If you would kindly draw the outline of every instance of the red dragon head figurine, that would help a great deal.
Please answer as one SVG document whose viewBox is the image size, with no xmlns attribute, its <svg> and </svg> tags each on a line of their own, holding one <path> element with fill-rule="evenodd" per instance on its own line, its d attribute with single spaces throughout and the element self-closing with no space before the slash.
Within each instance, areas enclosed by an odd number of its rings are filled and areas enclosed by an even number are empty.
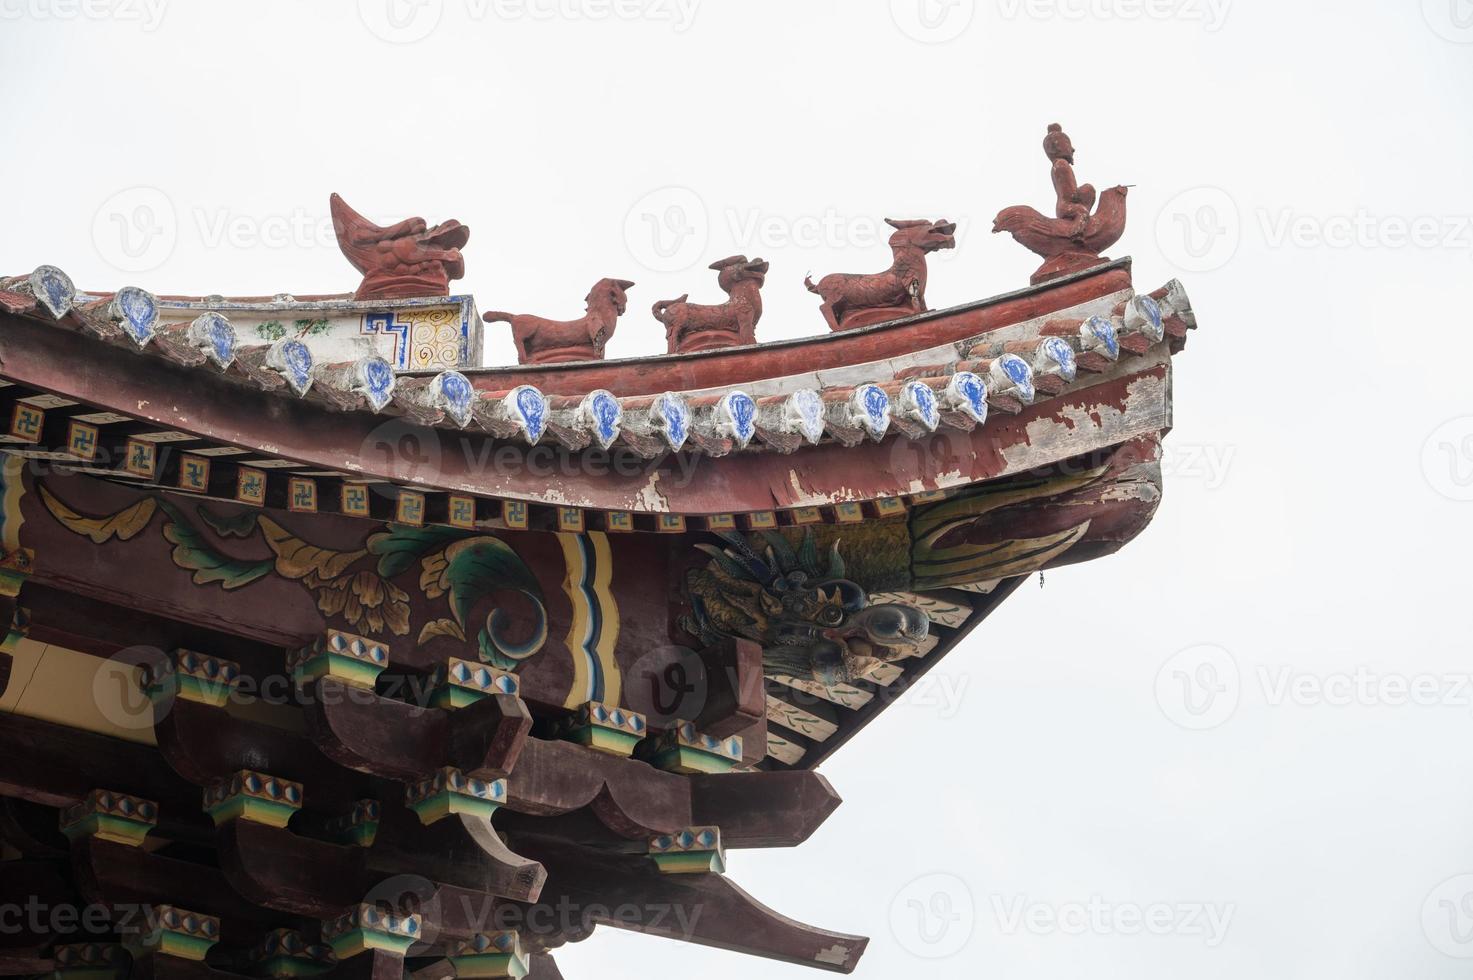
<svg viewBox="0 0 1473 980">
<path fill-rule="evenodd" d="M 438 297 L 448 295 L 450 281 L 463 278 L 465 270 L 460 249 L 466 245 L 470 232 L 468 227 L 452 219 L 431 228 L 423 218 L 414 217 L 388 227 L 377 226 L 352 209 L 337 193 L 330 196 L 330 208 L 335 232 L 342 252 L 364 277 L 355 295 L 357 300 L 415 297 Z"/>
</svg>

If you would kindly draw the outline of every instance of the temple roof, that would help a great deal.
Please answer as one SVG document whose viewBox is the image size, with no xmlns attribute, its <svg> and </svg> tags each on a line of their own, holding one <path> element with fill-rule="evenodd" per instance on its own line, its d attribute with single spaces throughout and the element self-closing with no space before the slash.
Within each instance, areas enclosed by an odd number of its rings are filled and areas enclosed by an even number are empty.
<svg viewBox="0 0 1473 980">
<path fill-rule="evenodd" d="M 259 941 L 259 954 L 326 970 L 335 955 L 396 977 L 411 946 L 447 959 L 415 976 L 482 975 L 484 956 L 522 976 L 600 921 L 488 933 L 436 899 L 418 911 L 372 900 L 384 874 L 411 875 L 457 899 L 591 909 L 620 894 L 644 908 L 683 902 L 712 912 L 682 934 L 643 920 L 632 928 L 840 972 L 853 970 L 868 940 L 787 920 L 724 880 L 725 848 L 799 845 L 840 802 L 817 768 L 935 666 L 1033 573 L 1110 554 L 1143 532 L 1162 498 L 1161 442 L 1172 426 L 1172 364 L 1197 321 L 1181 282 L 1138 292 L 1129 261 L 1100 256 L 1124 231 L 1126 187 L 1095 191 L 1073 180 L 1067 136 L 1053 126 L 1044 146 L 1055 166 L 1058 218 L 1019 205 L 1001 212 L 996 226 L 1045 259 L 1028 287 L 940 310 L 926 305 L 927 254 L 957 245 L 949 220 L 892 220 L 890 270 L 806 279 L 829 333 L 759 343 L 766 261 L 733 255 L 712 264 L 726 303 L 657 302 L 668 353 L 620 360 L 603 357 L 634 283 L 598 279 L 578 320 L 490 310 L 449 288 L 464 272 L 465 225 L 412 218 L 380 228 L 333 196 L 338 242 L 363 281 L 351 296 L 159 296 L 135 286 L 88 292 L 51 264 L 0 282 L 0 613 L 0 793 L 61 809 L 75 868 L 106 895 L 192 903 L 159 911 L 177 952 Z M 509 323 L 520 364 L 483 365 L 483 323 Z M 150 836 L 189 844 L 183 855 L 142 846 Z M 35 962 L 64 967 L 75 954 L 46 951 Z M 188 977 L 228 980 L 208 964 Z"/>
<path fill-rule="evenodd" d="M 47 265 L 8 284 L 4 307 L 32 322 L 144 357 L 165 372 L 183 370 L 202 394 L 243 388 L 302 405 L 297 429 L 315 412 L 405 421 L 446 430 L 479 432 L 525 449 L 544 444 L 572 452 L 619 449 L 652 461 L 678 452 L 715 459 L 734 455 L 768 457 L 848 449 L 873 460 L 877 443 L 925 439 L 938 432 L 970 433 L 1029 410 L 1063 410 L 1083 390 L 1124 377 L 1181 345 L 1194 320 L 1185 290 L 1175 281 L 1147 296 L 1128 287 L 1128 260 L 993 298 L 840 333 L 687 354 L 495 368 L 478 367 L 479 325 L 469 297 L 384 300 L 160 298 L 132 287 L 109 293 L 76 292 L 63 272 Z M 487 492 L 513 499 L 643 512 L 712 513 L 710 503 L 673 494 L 562 488 L 563 496 L 529 492 L 512 481 L 477 487 L 473 475 L 424 472 L 426 489 Z M 960 473 L 953 478 L 813 488 L 811 492 L 732 501 L 730 511 L 813 505 L 818 497 L 860 501 L 938 490 L 974 481 L 980 474 Z M 407 314 L 428 313 L 462 350 L 452 370 L 414 369 L 405 338 L 372 330 Z M 391 467 L 305 448 L 293 459 L 283 445 L 281 457 L 310 467 L 372 479 L 397 480 Z M 242 426 L 212 425 L 203 413 L 177 412 L 152 419 L 207 440 Z M 279 424 L 224 444 L 262 450 L 285 441 Z M 102 406 L 123 413 L 128 406 L 114 399 Z"/>
</svg>

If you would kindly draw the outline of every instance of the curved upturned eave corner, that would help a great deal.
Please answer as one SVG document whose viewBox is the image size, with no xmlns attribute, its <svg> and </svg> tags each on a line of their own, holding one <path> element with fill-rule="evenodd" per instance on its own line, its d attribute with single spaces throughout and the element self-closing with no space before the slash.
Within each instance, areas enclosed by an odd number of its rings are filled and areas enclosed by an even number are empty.
<svg viewBox="0 0 1473 980">
<path fill-rule="evenodd" d="M 488 398 L 486 379 L 519 380 L 518 369 L 473 372 L 459 426 L 449 423 L 425 379 L 406 376 L 401 384 L 379 361 L 314 365 L 309 354 L 276 346 L 235 349 L 228 324 L 149 324 L 147 337 L 128 336 L 120 290 L 103 315 L 100 302 L 48 319 L 43 311 L 0 314 L 0 375 L 19 385 L 177 432 L 314 468 L 421 489 L 580 509 L 699 516 L 770 511 L 917 496 L 993 480 L 1170 429 L 1170 359 L 1195 321 L 1181 285 L 1172 282 L 1147 300 L 1129 289 L 1128 259 L 1059 281 L 970 305 L 818 338 L 702 354 L 648 359 L 665 371 L 688 372 L 691 384 L 708 384 L 738 368 L 763 376 L 749 383 L 644 398 L 624 385 L 584 397 L 533 395 L 518 418 L 508 406 L 519 393 Z M 560 451 L 574 457 L 590 447 L 631 450 L 636 466 L 576 467 L 550 488 L 544 470 Z M 581 386 L 593 370 L 649 387 L 649 372 L 629 370 L 629 361 L 532 370 L 546 384 Z M 406 431 L 414 432 L 437 465 L 424 466 L 426 455 L 383 451 Z M 802 357 L 805 373 L 781 375 L 791 357 Z"/>
</svg>

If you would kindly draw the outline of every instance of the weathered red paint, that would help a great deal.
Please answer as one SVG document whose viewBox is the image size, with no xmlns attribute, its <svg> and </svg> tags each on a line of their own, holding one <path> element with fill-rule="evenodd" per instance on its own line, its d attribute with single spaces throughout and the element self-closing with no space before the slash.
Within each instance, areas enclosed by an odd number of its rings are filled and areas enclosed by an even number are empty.
<svg viewBox="0 0 1473 980">
<path fill-rule="evenodd" d="M 583 318 L 570 321 L 556 321 L 537 316 L 491 311 L 483 315 L 485 322 L 510 322 L 521 364 L 557 364 L 603 358 L 605 346 L 615 331 L 618 319 L 627 309 L 627 290 L 636 285 L 630 281 L 605 278 L 596 283 L 586 298 L 587 312 Z"/>
<path fill-rule="evenodd" d="M 345 256 L 364 277 L 354 297 L 359 300 L 411 297 L 434 297 L 448 295 L 450 280 L 463 278 L 465 269 L 460 250 L 468 241 L 470 229 L 453 219 L 431 228 L 423 218 L 414 217 L 388 227 L 377 226 L 349 207 L 335 192 L 330 199 L 330 210 L 339 245 Z"/>
<path fill-rule="evenodd" d="M 708 267 L 719 272 L 718 283 L 730 298 L 726 303 L 712 306 L 688 303 L 688 293 L 677 299 L 656 303 L 652 313 L 666 328 L 668 353 L 680 354 L 756 343 L 756 327 L 762 315 L 761 291 L 770 265 L 764 260 L 739 255 L 720 260 Z"/>
<path fill-rule="evenodd" d="M 927 255 L 934 251 L 955 248 L 956 223 L 944 221 L 885 219 L 896 230 L 888 241 L 894 257 L 890 269 L 876 274 L 855 274 L 835 273 L 824 277 L 816 284 L 809 278 L 804 281 L 807 289 L 823 298 L 821 310 L 832 331 L 846 330 L 926 311 Z"/>
<path fill-rule="evenodd" d="M 1059 124 L 1052 124 L 1044 141 L 1044 150 L 1052 165 L 1052 178 L 1057 197 L 1055 218 L 1048 218 L 1031 207 L 1019 205 L 1005 209 L 996 216 L 993 233 L 1009 232 L 1017 242 L 1047 260 L 1033 275 L 1032 282 L 1039 283 L 1102 264 L 1101 253 L 1119 240 L 1125 230 L 1127 186 L 1108 188 L 1099 198 L 1099 209 L 1095 212 L 1096 192 L 1091 184 L 1078 184 L 1073 168 L 1074 150 L 1072 142 Z"/>
</svg>

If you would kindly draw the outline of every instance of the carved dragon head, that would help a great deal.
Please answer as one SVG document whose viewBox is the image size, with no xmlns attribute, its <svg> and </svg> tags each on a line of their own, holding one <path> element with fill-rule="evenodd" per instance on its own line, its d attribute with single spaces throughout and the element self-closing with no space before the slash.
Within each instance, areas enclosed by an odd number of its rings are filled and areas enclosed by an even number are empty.
<svg viewBox="0 0 1473 980">
<path fill-rule="evenodd" d="M 956 247 L 955 235 L 958 224 L 943 219 L 938 221 L 920 220 L 899 220 L 886 218 L 886 223 L 896 230 L 889 240 L 890 247 L 915 247 L 927 253 Z"/>
<path fill-rule="evenodd" d="M 737 255 L 712 263 L 709 268 L 718 272 L 718 284 L 723 291 L 730 293 L 742 281 L 755 280 L 759 286 L 765 284 L 765 278 L 769 268 L 769 262 L 760 258 L 750 260 L 744 255 Z"/>
<path fill-rule="evenodd" d="M 830 684 L 865 678 L 880 664 L 909 655 L 929 634 L 929 617 L 919 609 L 899 603 L 871 604 L 866 590 L 848 577 L 838 541 L 821 557 L 811 532 L 805 532 L 796 550 L 782 533 L 764 533 L 761 553 L 738 533 L 720 533 L 724 546 L 697 545 L 713 559 L 705 568 L 692 570 L 686 583 L 694 613 L 683 621 L 683 627 L 709 644 L 730 636 L 749 638 L 763 645 L 765 672 L 807 678 Z"/>
<path fill-rule="evenodd" d="M 600 280 L 595 284 L 586 298 L 587 307 L 590 312 L 595 312 L 603 305 L 612 306 L 617 316 L 622 316 L 627 310 L 627 291 L 636 284 L 631 281 L 606 278 Z"/>
</svg>

